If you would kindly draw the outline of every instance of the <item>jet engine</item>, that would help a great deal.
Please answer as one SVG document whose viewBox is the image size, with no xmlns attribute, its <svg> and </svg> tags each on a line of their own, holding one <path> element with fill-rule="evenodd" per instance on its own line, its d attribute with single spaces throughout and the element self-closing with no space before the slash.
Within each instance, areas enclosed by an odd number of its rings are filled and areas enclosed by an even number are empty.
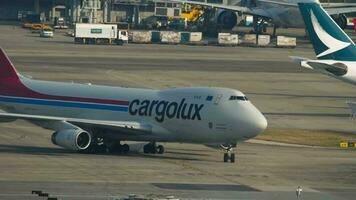
<svg viewBox="0 0 356 200">
<path fill-rule="evenodd" d="M 220 10 L 215 14 L 217 14 L 216 17 L 217 17 L 216 20 L 218 26 L 223 29 L 231 29 L 236 25 L 237 21 L 237 14 L 234 12 L 227 10 Z"/>
<path fill-rule="evenodd" d="M 68 129 L 59 131 L 53 133 L 51 139 L 53 144 L 60 146 L 67 149 L 80 151 L 88 149 L 91 143 L 91 135 L 87 132 L 81 129 Z"/>
</svg>

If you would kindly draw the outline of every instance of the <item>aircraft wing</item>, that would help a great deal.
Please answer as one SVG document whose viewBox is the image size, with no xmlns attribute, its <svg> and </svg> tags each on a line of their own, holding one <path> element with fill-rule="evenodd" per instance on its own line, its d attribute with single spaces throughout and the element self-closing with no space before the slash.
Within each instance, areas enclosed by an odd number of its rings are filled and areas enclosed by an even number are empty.
<svg viewBox="0 0 356 200">
<path fill-rule="evenodd" d="M 257 7 L 255 8 L 251 8 L 242 6 L 230 5 L 213 3 L 209 3 L 206 1 L 200 2 L 202 1 L 177 0 L 168 0 L 166 1 L 185 4 L 199 5 L 208 7 L 224 9 L 243 13 L 262 17 L 271 18 L 273 17 L 267 12 L 263 9 Z M 327 11 L 329 15 L 342 14 L 356 12 L 356 3 L 321 3 L 321 4 L 326 11 Z M 295 3 L 291 3 L 279 1 L 267 0 L 258 0 L 266 3 L 275 4 L 292 7 L 296 7 L 299 6 Z"/>
<path fill-rule="evenodd" d="M 0 119 L 21 119 L 30 121 L 35 123 L 42 124 L 46 124 L 50 126 L 50 129 L 56 129 L 56 130 L 60 129 L 56 122 L 63 122 L 80 127 L 92 127 L 119 132 L 119 133 L 132 134 L 152 134 L 152 126 L 149 124 L 145 124 L 137 122 L 127 121 L 116 121 L 96 120 L 73 118 L 55 117 L 39 115 L 32 115 L 24 114 L 10 113 L 0 112 Z M 64 123 L 59 123 L 62 124 Z"/>
<path fill-rule="evenodd" d="M 347 3 L 351 5 L 344 6 L 340 5 L 335 5 L 331 6 L 327 4 L 325 5 L 322 4 L 323 8 L 326 10 L 329 15 L 341 14 L 350 13 L 356 12 L 356 3 Z M 339 3 L 342 4 L 344 3 Z"/>
<path fill-rule="evenodd" d="M 195 5 L 199 5 L 207 7 L 223 9 L 232 11 L 237 12 L 241 12 L 245 14 L 247 14 L 264 17 L 271 18 L 271 16 L 266 12 L 262 9 L 256 8 L 251 8 L 240 6 L 231 5 L 212 3 L 195 1 L 177 0 L 165 0 L 168 2 L 178 3 Z M 158 1 L 161 2 L 163 1 Z"/>
<path fill-rule="evenodd" d="M 330 75 L 337 76 L 341 76 L 346 74 L 347 72 L 347 66 L 344 65 L 340 63 L 333 64 L 323 63 L 319 61 L 307 60 L 301 62 L 301 66 L 307 68 L 311 69 Z"/>
<path fill-rule="evenodd" d="M 306 58 L 298 57 L 291 56 L 290 58 L 295 62 L 300 64 L 302 67 L 314 70 L 328 75 L 339 76 L 345 75 L 347 72 L 347 66 L 344 65 L 340 63 L 330 64 L 321 62 L 320 60 L 310 60 Z"/>
</svg>

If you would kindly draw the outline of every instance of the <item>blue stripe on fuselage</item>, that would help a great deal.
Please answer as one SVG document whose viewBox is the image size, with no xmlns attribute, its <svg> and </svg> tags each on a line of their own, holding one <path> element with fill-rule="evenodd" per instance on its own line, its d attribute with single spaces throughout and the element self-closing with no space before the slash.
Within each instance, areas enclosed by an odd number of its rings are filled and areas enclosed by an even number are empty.
<svg viewBox="0 0 356 200">
<path fill-rule="evenodd" d="M 15 97 L 10 97 L 0 96 L 0 102 L 16 103 L 27 104 L 39 105 L 48 106 L 69 107 L 79 108 L 96 109 L 102 110 L 119 111 L 128 111 L 128 106 L 115 105 L 101 104 L 94 103 L 78 102 L 66 101 L 56 100 L 36 99 L 29 98 Z"/>
</svg>

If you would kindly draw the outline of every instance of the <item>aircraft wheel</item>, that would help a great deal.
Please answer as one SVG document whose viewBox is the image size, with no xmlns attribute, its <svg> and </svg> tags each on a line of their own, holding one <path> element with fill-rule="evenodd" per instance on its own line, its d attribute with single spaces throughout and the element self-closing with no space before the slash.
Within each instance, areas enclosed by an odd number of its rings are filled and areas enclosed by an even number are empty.
<svg viewBox="0 0 356 200">
<path fill-rule="evenodd" d="M 235 163 L 235 153 L 231 153 L 230 157 L 230 161 L 231 163 Z"/>
<path fill-rule="evenodd" d="M 166 151 L 165 150 L 163 145 L 158 145 L 157 148 L 157 152 L 158 154 L 162 154 Z"/>
<path fill-rule="evenodd" d="M 122 152 L 123 153 L 128 153 L 130 149 L 130 148 L 128 144 L 124 144 L 121 146 Z"/>
<path fill-rule="evenodd" d="M 91 154 L 95 154 L 106 153 L 107 148 L 106 145 L 101 145 L 91 144 L 87 149 L 83 150 L 79 150 L 79 153 Z"/>
<path fill-rule="evenodd" d="M 223 158 L 224 162 L 228 162 L 229 158 L 229 157 L 228 153 L 224 153 L 224 160 Z"/>
<path fill-rule="evenodd" d="M 121 153 L 122 151 L 122 146 L 124 146 L 119 144 L 115 144 L 113 145 L 112 145 L 108 148 L 109 152 L 114 154 L 117 153 Z"/>
<path fill-rule="evenodd" d="M 95 148 L 95 153 L 106 153 L 107 152 L 107 148 L 106 145 L 97 145 Z"/>
<path fill-rule="evenodd" d="M 151 145 L 149 144 L 144 145 L 144 149 L 143 147 L 144 153 L 151 153 L 152 152 L 151 149 Z"/>
</svg>

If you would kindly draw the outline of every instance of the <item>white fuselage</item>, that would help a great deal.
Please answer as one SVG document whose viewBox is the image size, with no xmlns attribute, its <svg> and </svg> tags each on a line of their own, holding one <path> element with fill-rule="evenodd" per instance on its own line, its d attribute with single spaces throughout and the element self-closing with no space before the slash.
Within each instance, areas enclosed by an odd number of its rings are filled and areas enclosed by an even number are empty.
<svg viewBox="0 0 356 200">
<path fill-rule="evenodd" d="M 352 61 L 348 61 L 328 60 L 306 60 L 301 63 L 302 66 L 306 68 L 312 69 L 332 77 L 354 85 L 356 85 L 356 62 Z M 346 73 L 337 73 L 337 71 L 332 69 L 335 69 L 327 66 L 318 68 L 317 64 L 319 63 L 328 65 L 333 66 L 336 68 L 341 68 L 346 71 L 344 72 Z M 315 63 L 316 63 L 316 64 L 312 64 Z"/>
<path fill-rule="evenodd" d="M 0 104 L 3 109 L 9 112 L 36 115 L 40 115 L 110 121 L 132 121 L 151 125 L 153 134 L 140 135 L 132 134 L 116 134 L 114 130 L 110 135 L 120 140 L 151 141 L 167 141 L 212 144 L 230 143 L 244 140 L 254 137 L 266 128 L 267 122 L 263 115 L 247 100 L 244 94 L 236 90 L 221 88 L 200 87 L 194 88 L 183 88 L 159 90 L 139 89 L 68 83 L 41 81 L 21 77 L 21 81 L 29 91 L 27 96 L 11 95 L 0 95 Z"/>
</svg>

